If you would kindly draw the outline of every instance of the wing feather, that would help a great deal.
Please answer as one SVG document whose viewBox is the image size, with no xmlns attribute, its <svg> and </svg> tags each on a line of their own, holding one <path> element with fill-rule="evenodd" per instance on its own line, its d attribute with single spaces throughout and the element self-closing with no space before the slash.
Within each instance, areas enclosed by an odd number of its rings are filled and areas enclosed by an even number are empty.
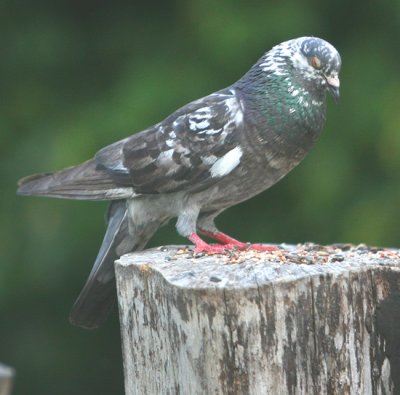
<svg viewBox="0 0 400 395">
<path fill-rule="evenodd" d="M 117 184 L 124 186 L 132 186 L 136 193 L 166 193 L 178 190 L 198 190 L 218 181 L 218 177 L 213 176 L 210 171 L 215 162 L 229 152 L 239 144 L 239 135 L 243 127 L 242 120 L 242 111 L 238 100 L 233 91 L 224 90 L 188 104 L 175 112 L 162 122 L 140 133 L 106 147 L 98 152 L 95 159 L 99 167 L 107 171 Z"/>
</svg>

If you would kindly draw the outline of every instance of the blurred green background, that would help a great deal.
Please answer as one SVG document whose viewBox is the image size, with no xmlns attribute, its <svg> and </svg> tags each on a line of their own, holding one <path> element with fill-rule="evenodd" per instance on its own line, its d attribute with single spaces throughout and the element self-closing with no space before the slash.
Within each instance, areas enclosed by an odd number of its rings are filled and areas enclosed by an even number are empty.
<svg viewBox="0 0 400 395">
<path fill-rule="evenodd" d="M 2 0 L 0 4 L 0 34 L 1 50 L 0 70 L 1 192 L 0 253 L 0 360 L 16 368 L 17 376 L 14 394 L 123 394 L 123 380 L 118 321 L 116 311 L 104 327 L 91 332 L 72 327 L 67 320 L 70 308 L 86 279 L 103 236 L 105 203 L 15 197 L 16 179 L 32 173 L 59 169 L 86 160 L 102 147 L 159 121 L 180 106 L 228 85 L 240 77 L 263 53 L 279 42 L 302 35 L 313 35 L 328 39 L 340 52 L 343 59 L 341 101 L 337 107 L 329 98 L 326 128 L 318 144 L 303 163 L 272 189 L 224 213 L 219 220 L 220 228 L 242 240 L 295 243 L 310 240 L 319 243 L 347 242 L 399 247 L 400 149 L 400 50 L 400 1 L 393 1 L 380 5 L 372 0 L 349 2 L 343 0 L 271 1 L 158 1 L 154 2 L 69 0 L 24 2 Z M 173 223 L 159 232 L 151 245 L 187 242 L 176 235 Z"/>
</svg>

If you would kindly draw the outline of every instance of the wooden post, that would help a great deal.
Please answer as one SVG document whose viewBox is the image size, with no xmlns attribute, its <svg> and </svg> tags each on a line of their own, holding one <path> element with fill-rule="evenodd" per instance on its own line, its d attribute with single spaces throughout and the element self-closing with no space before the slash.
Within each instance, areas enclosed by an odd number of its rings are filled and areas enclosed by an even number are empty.
<svg viewBox="0 0 400 395">
<path fill-rule="evenodd" d="M 123 351 L 126 394 L 269 394 L 273 395 L 288 394 L 400 394 L 400 251 L 345 245 L 321 246 L 309 244 L 294 246 L 283 245 L 281 250 L 274 253 L 236 252 L 229 257 L 221 255 L 194 257 L 191 251 L 183 247 L 167 247 L 126 255 L 116 262 L 116 271 Z"/>
<path fill-rule="evenodd" d="M 13 380 L 15 374 L 14 369 L 0 363 L 0 395 L 10 395 L 11 393 L 12 386 Z"/>
</svg>

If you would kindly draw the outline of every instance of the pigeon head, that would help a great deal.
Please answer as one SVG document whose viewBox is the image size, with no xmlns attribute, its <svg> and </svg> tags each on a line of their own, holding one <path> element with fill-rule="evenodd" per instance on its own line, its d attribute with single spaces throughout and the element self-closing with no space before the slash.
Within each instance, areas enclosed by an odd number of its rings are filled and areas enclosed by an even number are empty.
<svg viewBox="0 0 400 395">
<path fill-rule="evenodd" d="M 272 81 L 277 79 L 290 81 L 302 86 L 318 95 L 327 91 L 331 92 L 336 102 L 339 97 L 339 73 L 341 65 L 341 59 L 337 50 L 329 43 L 322 39 L 314 37 L 301 37 L 287 41 L 275 46 L 260 59 L 247 76 L 254 80 L 260 77 L 265 83 L 265 76 L 267 81 Z"/>
<path fill-rule="evenodd" d="M 324 40 L 312 37 L 308 37 L 300 39 L 299 46 L 301 55 L 293 58 L 295 67 L 300 68 L 305 76 L 318 82 L 320 86 L 327 88 L 333 96 L 336 102 L 339 98 L 339 90 L 340 82 L 338 77 L 341 65 L 341 59 L 339 54 L 333 46 Z"/>
</svg>

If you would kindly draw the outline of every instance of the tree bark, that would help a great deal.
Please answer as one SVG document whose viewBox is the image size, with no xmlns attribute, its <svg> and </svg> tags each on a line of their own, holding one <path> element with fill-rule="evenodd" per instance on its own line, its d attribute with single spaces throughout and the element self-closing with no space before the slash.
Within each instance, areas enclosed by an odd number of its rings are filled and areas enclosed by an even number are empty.
<svg viewBox="0 0 400 395">
<path fill-rule="evenodd" d="M 246 251 L 224 256 L 219 255 L 194 257 L 191 251 L 183 247 L 168 247 L 149 250 L 124 256 L 116 262 L 116 272 L 124 364 L 126 394 L 316 394 L 400 394 L 400 256 L 398 250 L 345 245 L 322 246 L 306 244 L 295 246 L 282 245 L 280 251 L 272 253 Z"/>
</svg>

